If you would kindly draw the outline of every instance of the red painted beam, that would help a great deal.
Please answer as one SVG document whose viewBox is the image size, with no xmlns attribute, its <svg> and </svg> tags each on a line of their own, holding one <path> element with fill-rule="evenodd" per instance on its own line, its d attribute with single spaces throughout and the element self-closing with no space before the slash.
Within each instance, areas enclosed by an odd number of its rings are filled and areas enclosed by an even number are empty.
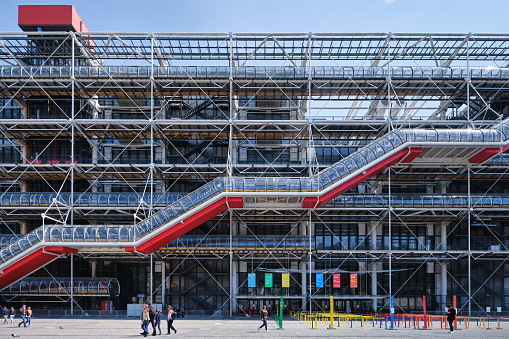
<svg viewBox="0 0 509 339">
<path fill-rule="evenodd" d="M 229 205 L 230 208 L 243 208 L 243 201 L 242 197 L 229 197 L 227 198 L 223 198 L 204 208 L 193 215 L 185 219 L 181 222 L 173 226 L 143 243 L 135 247 L 126 247 L 125 250 L 129 252 L 136 253 L 150 254 L 165 245 L 185 234 L 217 215 L 227 210 Z"/>
<path fill-rule="evenodd" d="M 317 197 L 305 197 L 302 203 L 302 208 L 313 208 L 317 205 L 319 198 Z"/>
<path fill-rule="evenodd" d="M 230 209 L 239 209 L 243 208 L 243 198 L 241 197 L 228 197 L 227 200 L 227 204 Z"/>
<path fill-rule="evenodd" d="M 410 163 L 418 157 L 423 151 L 422 147 L 410 147 L 410 149 L 408 153 L 400 162 L 403 163 Z"/>
<path fill-rule="evenodd" d="M 50 252 L 54 254 L 60 254 L 58 255 L 67 254 L 77 254 L 78 252 L 78 250 L 73 248 L 62 246 L 48 246 L 44 248 L 45 253 L 46 252 Z"/>
<path fill-rule="evenodd" d="M 62 254 L 71 253 L 77 253 L 77 250 L 72 248 L 61 246 L 49 246 L 44 248 L 39 249 L 9 266 L 10 267 L 5 268 L 2 274 L 0 274 L 0 290 L 5 288 L 42 267 L 61 256 Z"/>
<path fill-rule="evenodd" d="M 494 156 L 500 152 L 500 148 L 485 148 L 473 156 L 469 159 L 469 163 L 482 163 Z"/>
<path fill-rule="evenodd" d="M 509 144 L 501 148 L 487 148 L 482 150 L 469 159 L 469 163 L 482 163 L 488 160 L 499 153 L 505 152 L 505 151 L 509 149 Z"/>
</svg>

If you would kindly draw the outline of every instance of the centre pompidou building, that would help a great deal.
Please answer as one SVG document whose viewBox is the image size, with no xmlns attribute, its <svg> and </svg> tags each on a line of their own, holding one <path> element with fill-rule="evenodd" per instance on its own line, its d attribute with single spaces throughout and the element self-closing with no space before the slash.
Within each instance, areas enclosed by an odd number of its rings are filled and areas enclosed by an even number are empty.
<svg viewBox="0 0 509 339">
<path fill-rule="evenodd" d="M 19 6 L 19 32 L 0 33 L 0 285 L 2 298 L 31 302 L 37 309 L 57 296 L 61 302 L 51 307 L 69 308 L 69 300 L 89 294 L 76 301 L 82 309 L 94 309 L 107 299 L 118 310 L 147 300 L 184 307 L 188 312 L 241 313 L 259 309 L 261 303 L 277 309 L 282 295 L 285 310 L 327 310 L 330 295 L 334 296 L 334 310 L 347 312 L 388 311 L 390 296 L 395 296 L 395 312 L 420 312 L 426 295 L 427 310 L 439 312 L 456 296 L 460 314 L 480 313 L 487 307 L 509 309 L 509 240 L 508 147 L 509 34 L 397 34 L 314 33 L 298 34 L 126 33 L 89 31 L 72 6 Z"/>
</svg>

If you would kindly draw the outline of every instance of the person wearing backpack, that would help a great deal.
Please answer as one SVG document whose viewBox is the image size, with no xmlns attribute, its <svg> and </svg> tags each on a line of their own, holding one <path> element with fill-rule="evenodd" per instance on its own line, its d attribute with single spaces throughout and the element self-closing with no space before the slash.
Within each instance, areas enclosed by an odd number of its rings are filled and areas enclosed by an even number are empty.
<svg viewBox="0 0 509 339">
<path fill-rule="evenodd" d="M 150 323 L 152 324 L 153 330 L 152 336 L 156 336 L 157 335 L 156 330 L 156 326 L 155 319 L 157 311 L 156 310 L 152 305 L 152 302 L 149 301 L 147 304 L 148 304 L 149 314 Z"/>
<path fill-rule="evenodd" d="M 167 310 L 168 308 L 167 323 L 168 327 L 168 331 L 167 334 L 171 334 L 171 329 L 174 330 L 175 335 L 177 332 L 177 330 L 172 325 L 174 320 L 175 314 L 175 313 L 171 305 L 168 305 Z"/>
</svg>

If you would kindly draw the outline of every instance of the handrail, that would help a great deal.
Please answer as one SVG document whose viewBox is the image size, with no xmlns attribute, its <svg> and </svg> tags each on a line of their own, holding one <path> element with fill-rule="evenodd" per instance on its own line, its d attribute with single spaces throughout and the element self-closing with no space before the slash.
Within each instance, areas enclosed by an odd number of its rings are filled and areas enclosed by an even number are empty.
<svg viewBox="0 0 509 339">
<path fill-rule="evenodd" d="M 258 66 L 246 66 L 244 67 L 234 67 L 231 76 L 236 78 L 264 79 L 268 78 L 279 79 L 291 79 L 312 77 L 317 78 L 356 79 L 379 78 L 385 78 L 390 75 L 394 79 L 427 79 L 431 78 L 438 79 L 462 79 L 466 78 L 499 79 L 509 78 L 509 68 L 477 67 L 441 67 L 397 66 L 389 67 L 349 66 L 330 66 L 312 67 L 310 71 L 305 67 L 279 66 L 262 67 Z M 74 72 L 75 78 L 151 78 L 151 67 L 147 66 L 76 66 Z M 191 66 L 154 66 L 154 78 L 161 78 L 221 78 L 228 79 L 230 75 L 230 67 L 220 66 L 209 66 L 205 67 Z M 0 77 L 9 78 L 69 78 L 71 74 L 71 66 L 1 66 L 0 71 Z"/>
<path fill-rule="evenodd" d="M 391 199 L 394 208 L 417 208 L 421 207 L 432 208 L 468 208 L 468 195 L 464 194 L 392 194 Z M 78 208 L 119 207 L 133 208 L 138 206 L 141 200 L 150 202 L 150 194 L 126 193 L 76 193 L 74 197 L 74 207 Z M 14 207 L 47 208 L 55 198 L 60 203 L 70 206 L 71 202 L 71 193 L 26 193 L 6 193 L 0 194 L 0 207 Z M 344 194 L 327 203 L 325 207 L 358 208 L 386 208 L 389 196 L 386 194 Z M 471 194 L 470 204 L 472 208 L 509 208 L 509 194 Z M 185 196 L 185 194 L 175 193 L 154 193 L 153 203 L 156 208 L 166 207 Z M 263 179 L 261 185 L 259 181 L 258 189 L 265 186 L 268 191 L 272 191 L 276 188 L 282 188 L 286 186 L 285 181 L 280 179 L 277 185 L 273 182 L 266 183 Z M 256 179 L 254 185 L 249 179 L 233 189 L 238 192 L 243 191 L 238 187 L 251 187 L 256 192 Z"/>
</svg>

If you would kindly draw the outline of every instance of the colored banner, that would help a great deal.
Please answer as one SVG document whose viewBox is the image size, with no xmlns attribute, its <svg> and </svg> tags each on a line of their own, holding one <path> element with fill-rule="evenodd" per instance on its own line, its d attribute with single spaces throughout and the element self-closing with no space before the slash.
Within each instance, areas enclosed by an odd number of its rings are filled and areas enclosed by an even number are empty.
<svg viewBox="0 0 509 339">
<path fill-rule="evenodd" d="M 317 273 L 316 276 L 316 288 L 323 288 L 324 284 L 324 275 L 321 273 Z"/>
<path fill-rule="evenodd" d="M 350 274 L 350 288 L 357 288 L 358 286 L 357 274 Z"/>
<path fill-rule="evenodd" d="M 248 287 L 256 287 L 256 273 L 249 273 L 248 276 Z"/>
<path fill-rule="evenodd" d="M 265 273 L 265 287 L 268 288 L 272 288 L 273 286 L 273 274 L 271 273 Z"/>
<path fill-rule="evenodd" d="M 290 274 L 288 273 L 282 273 L 282 285 L 283 289 L 285 287 L 290 287 Z"/>
<path fill-rule="evenodd" d="M 333 274 L 333 288 L 340 288 L 341 286 L 341 275 L 339 274 Z"/>
</svg>

